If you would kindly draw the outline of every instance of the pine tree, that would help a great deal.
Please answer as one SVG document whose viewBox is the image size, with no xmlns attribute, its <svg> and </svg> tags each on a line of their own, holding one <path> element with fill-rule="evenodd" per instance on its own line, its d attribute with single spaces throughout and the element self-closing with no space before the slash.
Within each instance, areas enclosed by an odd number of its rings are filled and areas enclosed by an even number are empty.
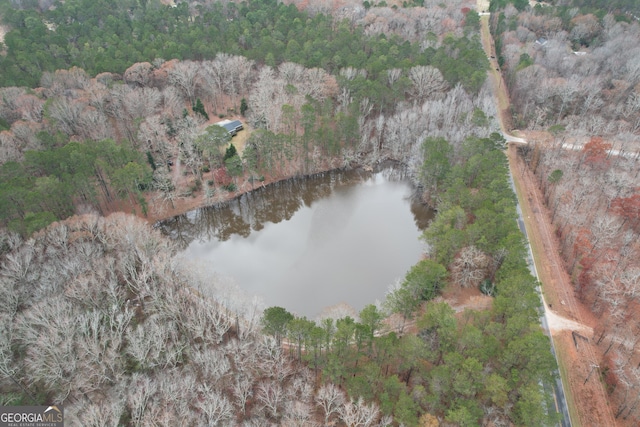
<svg viewBox="0 0 640 427">
<path fill-rule="evenodd" d="M 237 155 L 237 151 L 234 145 L 233 144 L 229 144 L 231 145 L 226 149 L 225 154 L 223 160 L 226 161 L 226 160 L 231 158 L 236 155 Z"/>
<path fill-rule="evenodd" d="M 245 98 L 242 98 L 241 101 L 240 107 L 240 111 L 242 116 L 245 116 L 246 111 L 248 110 L 248 106 L 247 102 Z"/>
<path fill-rule="evenodd" d="M 200 98 L 197 98 L 195 105 L 192 108 L 194 112 L 199 114 L 207 120 L 209 120 L 209 117 Z"/>
</svg>

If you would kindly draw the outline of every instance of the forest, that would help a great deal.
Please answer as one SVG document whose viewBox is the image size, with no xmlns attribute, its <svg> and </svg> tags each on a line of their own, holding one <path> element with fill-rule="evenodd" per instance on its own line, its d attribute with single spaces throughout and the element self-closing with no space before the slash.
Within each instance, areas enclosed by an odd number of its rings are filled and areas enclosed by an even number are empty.
<svg viewBox="0 0 640 427">
<path fill-rule="evenodd" d="M 440 68 L 451 85 L 461 81 L 460 76 L 468 74 L 463 83 L 476 91 L 485 79 L 479 62 L 484 58 L 476 49 L 463 50 L 456 58 L 419 43 L 424 39 L 432 39 L 442 32 L 439 28 L 426 27 L 424 23 L 407 35 L 377 28 L 377 24 L 352 26 L 350 22 L 367 19 L 366 10 L 361 6 L 352 12 L 352 16 L 336 17 L 323 13 L 309 15 L 290 5 L 271 0 L 264 0 L 239 3 L 232 2 L 178 3 L 173 7 L 149 0 L 138 5 L 132 1 L 90 1 L 60 2 L 53 9 L 49 0 L 33 8 L 26 1 L 23 9 L 7 8 L 3 19 L 12 29 L 5 37 L 6 55 L 0 59 L 0 72 L 5 86 L 34 86 L 40 84 L 43 72 L 80 67 L 93 76 L 103 72 L 122 73 L 132 64 L 160 58 L 198 61 L 213 58 L 219 53 L 242 56 L 272 67 L 283 62 L 294 62 L 309 68 L 321 68 L 331 73 L 347 67 L 366 70 L 372 80 L 385 79 L 383 72 L 391 68 L 405 69 L 417 65 L 443 64 Z M 430 19 L 445 18 L 456 20 L 450 24 L 454 28 L 463 18 L 459 7 L 451 18 L 447 16 L 455 5 L 451 5 Z M 398 14 L 409 24 L 419 23 L 420 16 L 410 17 L 406 13 Z"/>
<path fill-rule="evenodd" d="M 640 40 L 640 26 L 636 18 L 628 13 L 635 5 L 622 2 L 580 2 L 541 6 L 520 12 L 509 5 L 492 17 L 492 30 L 495 35 L 497 52 L 512 99 L 512 109 L 509 113 L 513 127 L 522 129 L 530 144 L 519 149 L 542 192 L 559 245 L 565 268 L 570 277 L 574 291 L 586 312 L 596 320 L 592 340 L 602 384 L 611 403 L 612 416 L 619 425 L 636 425 L 640 416 L 637 406 L 640 402 L 637 346 L 639 312 L 637 291 L 640 284 L 639 210 L 640 204 L 639 136 L 640 132 L 640 77 L 637 51 Z"/>
<path fill-rule="evenodd" d="M 526 260 L 505 158 L 490 82 L 485 78 L 489 62 L 480 45 L 478 16 L 471 1 L 391 4 L 319 2 L 182 2 L 173 7 L 157 1 L 41 1 L 0 2 L 6 32 L 0 63 L 4 87 L 0 88 L 0 285 L 2 291 L 0 365 L 3 404 L 61 403 L 74 425 L 293 425 L 398 426 L 551 425 L 557 420 L 550 390 L 557 367 L 539 323 L 540 303 Z M 385 159 L 404 163 L 424 203 L 437 207 L 438 214 L 424 235 L 430 251 L 389 293 L 381 306 L 369 305 L 355 317 L 338 315 L 323 319 L 298 318 L 279 307 L 262 308 L 249 296 L 177 256 L 177 246 L 147 223 L 187 205 L 220 203 L 262 184 L 332 169 L 376 165 Z M 437 297 L 450 288 L 475 289 L 493 298 L 489 310 L 457 312 Z M 243 143 L 213 124 L 223 118 L 240 119 L 246 126 Z M 389 331 L 387 318 L 398 319 L 400 330 Z M 216 289 L 206 293 L 204 282 Z"/>
</svg>

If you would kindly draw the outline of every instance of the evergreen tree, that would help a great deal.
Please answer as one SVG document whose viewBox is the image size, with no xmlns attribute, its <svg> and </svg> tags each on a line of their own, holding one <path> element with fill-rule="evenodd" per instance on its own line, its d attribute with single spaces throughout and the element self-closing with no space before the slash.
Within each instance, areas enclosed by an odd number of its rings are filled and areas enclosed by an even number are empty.
<svg viewBox="0 0 640 427">
<path fill-rule="evenodd" d="M 225 154 L 223 159 L 225 162 L 229 159 L 237 155 L 237 151 L 235 146 L 234 146 L 232 142 L 229 147 L 226 149 Z"/>
<path fill-rule="evenodd" d="M 195 105 L 194 104 L 192 108 L 194 112 L 199 114 L 203 117 L 208 121 L 209 117 L 200 98 L 197 98 Z"/>
<path fill-rule="evenodd" d="M 281 339 L 287 332 L 289 323 L 294 319 L 294 316 L 285 309 L 281 307 L 270 307 L 264 310 L 262 321 L 263 330 L 266 334 L 273 335 L 280 346 Z"/>
<path fill-rule="evenodd" d="M 242 116 L 246 116 L 245 115 L 249 107 L 245 98 L 242 98 L 241 101 L 240 108 L 240 112 Z"/>
<path fill-rule="evenodd" d="M 155 161 L 150 151 L 148 151 L 146 152 L 147 160 L 152 169 L 153 170 L 155 171 L 157 167 L 155 163 Z"/>
</svg>

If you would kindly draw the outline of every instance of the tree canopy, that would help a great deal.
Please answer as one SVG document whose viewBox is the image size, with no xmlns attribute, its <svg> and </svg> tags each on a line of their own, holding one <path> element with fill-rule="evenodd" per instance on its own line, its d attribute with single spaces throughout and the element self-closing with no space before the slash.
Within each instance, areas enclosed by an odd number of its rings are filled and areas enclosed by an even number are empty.
<svg viewBox="0 0 640 427">
<path fill-rule="evenodd" d="M 234 4 L 210 3 L 190 12 L 186 3 L 171 7 L 156 0 L 150 0 L 143 4 L 131 4 L 127 0 L 104 1 L 80 0 L 76 2 L 61 2 L 56 8 L 39 12 L 34 9 L 7 9 L 4 19 L 11 28 L 6 38 L 7 55 L 0 57 L 0 71 L 3 76 L 3 85 L 37 86 L 43 72 L 75 66 L 83 68 L 90 76 L 105 72 L 123 73 L 132 63 L 162 59 L 200 60 L 213 58 L 220 52 L 243 56 L 273 66 L 287 61 L 298 63 L 310 68 L 318 67 L 334 73 L 345 67 L 366 70 L 374 82 L 390 68 L 404 68 L 432 63 L 440 69 L 448 82 L 453 85 L 460 81 L 470 91 L 478 91 L 488 65 L 476 36 L 449 37 L 442 48 L 422 52 L 418 43 L 410 43 L 395 35 L 366 36 L 360 27 L 354 27 L 345 21 L 334 23 L 332 17 L 321 13 L 311 16 L 293 6 L 271 0 L 252 0 L 239 7 Z M 466 18 L 471 23 L 473 13 Z M 194 105 L 204 116 L 205 112 Z"/>
</svg>

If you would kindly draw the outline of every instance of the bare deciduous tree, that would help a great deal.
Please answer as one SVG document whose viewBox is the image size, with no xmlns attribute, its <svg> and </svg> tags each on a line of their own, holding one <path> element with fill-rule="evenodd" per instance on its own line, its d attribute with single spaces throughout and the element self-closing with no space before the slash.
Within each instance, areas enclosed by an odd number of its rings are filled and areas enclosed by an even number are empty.
<svg viewBox="0 0 640 427">
<path fill-rule="evenodd" d="M 324 423 L 327 425 L 332 414 L 337 414 L 339 410 L 345 402 L 345 395 L 338 387 L 332 384 L 326 384 L 321 386 L 317 393 L 316 392 L 315 400 L 318 405 L 322 407 L 324 414 Z"/>
<path fill-rule="evenodd" d="M 15 137 L 11 132 L 7 131 L 0 131 L 0 163 L 4 164 L 5 162 L 14 161 L 19 161 L 23 160 L 23 153 L 20 151 L 18 142 L 16 141 Z"/>
<path fill-rule="evenodd" d="M 624 293 L 629 297 L 633 299 L 637 299 L 640 295 L 640 268 L 635 267 L 623 271 L 620 276 L 620 282 L 624 289 Z"/>
<path fill-rule="evenodd" d="M 126 351 L 141 368 L 153 369 L 159 367 L 165 368 L 175 366 L 181 356 L 185 345 L 176 334 L 175 325 L 165 319 L 162 319 L 157 316 L 150 316 L 144 324 L 140 324 L 134 329 L 129 329 L 126 336 L 128 344 Z"/>
<path fill-rule="evenodd" d="M 423 102 L 428 98 L 435 94 L 444 92 L 448 86 L 441 73 L 437 68 L 430 66 L 417 66 L 411 68 L 409 71 L 409 79 L 413 82 L 412 91 L 412 95 L 421 103 Z"/>
<path fill-rule="evenodd" d="M 143 147 L 155 154 L 159 155 L 159 163 L 165 164 L 174 155 L 172 147 L 169 144 L 167 133 L 167 128 L 162 118 L 158 115 L 154 115 L 152 116 L 147 116 L 140 125 L 137 135 L 138 140 Z M 166 170 L 166 168 L 162 167 L 159 169 Z"/>
<path fill-rule="evenodd" d="M 319 68 L 314 68 L 305 70 L 305 78 L 301 90 L 302 95 L 307 96 L 307 95 L 321 102 L 328 98 L 336 95 L 338 87 L 335 77 L 332 76 L 324 70 Z"/>
<path fill-rule="evenodd" d="M 301 82 L 305 76 L 305 68 L 299 64 L 288 62 L 284 62 L 278 67 L 278 71 L 280 75 L 285 81 L 288 84 L 295 84 Z"/>
<path fill-rule="evenodd" d="M 237 374 L 234 381 L 233 386 L 233 392 L 235 399 L 235 403 L 242 413 L 246 413 L 246 408 L 247 402 L 253 395 L 253 383 L 248 375 L 242 374 Z"/>
<path fill-rule="evenodd" d="M 487 270 L 490 264 L 490 258 L 483 252 L 474 246 L 468 246 L 463 248 L 453 261 L 451 268 L 453 281 L 461 286 L 465 288 L 478 286 L 483 279 L 487 276 Z"/>
<path fill-rule="evenodd" d="M 120 424 L 120 420 L 124 411 L 125 402 L 121 399 L 115 397 L 98 402 L 89 402 L 85 404 L 80 412 L 76 414 L 68 414 L 80 422 L 83 426 L 92 427 L 118 427 Z"/>
<path fill-rule="evenodd" d="M 141 426 L 145 425 L 145 414 L 154 394 L 157 392 L 157 384 L 155 380 L 137 372 L 132 375 L 129 388 L 128 389 L 127 402 L 130 409 L 131 416 L 131 420 L 134 426 Z"/>
<path fill-rule="evenodd" d="M 313 419 L 313 417 L 311 405 L 307 403 L 295 400 L 291 401 L 288 401 L 285 406 L 285 413 L 281 425 L 289 427 L 317 427 L 321 425 Z"/>
<path fill-rule="evenodd" d="M 379 410 L 375 404 L 367 404 L 361 397 L 356 401 L 351 400 L 340 407 L 339 412 L 342 420 L 348 427 L 369 427 L 374 425 L 379 415 Z"/>
<path fill-rule="evenodd" d="M 20 112 L 23 120 L 35 122 L 41 122 L 43 117 L 45 101 L 33 95 L 29 94 L 24 95 L 19 97 L 15 100 L 15 105 Z"/>
<path fill-rule="evenodd" d="M 210 381 L 217 381 L 230 371 L 231 366 L 226 356 L 223 352 L 211 347 L 206 347 L 202 349 L 193 351 L 192 356 L 193 362 L 201 368 L 202 375 Z"/>
<path fill-rule="evenodd" d="M 389 85 L 393 85 L 394 83 L 398 81 L 402 74 L 402 70 L 398 68 L 393 68 L 395 69 L 391 69 L 387 70 L 387 78 Z"/>
<path fill-rule="evenodd" d="M 152 80 L 153 67 L 150 63 L 146 62 L 142 62 L 131 65 L 124 73 L 123 76 L 124 81 L 129 84 L 133 84 L 141 87 L 145 87 L 149 85 Z"/>
<path fill-rule="evenodd" d="M 262 404 L 264 409 L 273 417 L 277 417 L 281 415 L 283 402 L 285 399 L 285 391 L 280 382 L 278 381 L 262 381 L 257 388 L 256 399 Z"/>
<path fill-rule="evenodd" d="M 74 347 L 73 337 L 76 329 L 75 318 L 76 313 L 72 305 L 61 296 L 54 296 L 33 305 L 21 316 L 16 327 L 16 336 L 28 350 L 25 360 L 25 366 L 28 370 L 33 383 L 42 384 L 48 389 L 56 391 L 56 400 L 64 401 L 72 390 L 72 383 L 77 374 L 78 359 Z M 59 333 L 64 330 L 64 334 Z"/>
<path fill-rule="evenodd" d="M 25 88 L 9 87 L 4 88 L 0 88 L 0 116 L 10 124 L 21 118 L 21 113 L 18 107 L 18 99 L 25 94 Z"/>
<path fill-rule="evenodd" d="M 199 409 L 204 413 L 207 425 L 226 425 L 228 421 L 230 421 L 233 415 L 233 406 L 226 396 L 217 390 L 212 388 L 206 384 L 202 384 L 199 388 L 199 394 L 200 396 L 196 404 Z"/>
<path fill-rule="evenodd" d="M 173 67 L 168 70 L 168 82 L 171 84 L 182 92 L 185 101 L 192 105 L 195 103 L 195 99 L 196 87 L 198 83 L 198 76 L 199 66 L 196 62 L 188 61 L 182 61 L 173 63 Z"/>
<path fill-rule="evenodd" d="M 80 118 L 85 107 L 80 102 L 63 98 L 56 98 L 49 107 L 48 112 L 50 117 L 55 120 L 56 127 L 62 132 L 70 136 L 78 134 L 80 123 Z"/>
</svg>

